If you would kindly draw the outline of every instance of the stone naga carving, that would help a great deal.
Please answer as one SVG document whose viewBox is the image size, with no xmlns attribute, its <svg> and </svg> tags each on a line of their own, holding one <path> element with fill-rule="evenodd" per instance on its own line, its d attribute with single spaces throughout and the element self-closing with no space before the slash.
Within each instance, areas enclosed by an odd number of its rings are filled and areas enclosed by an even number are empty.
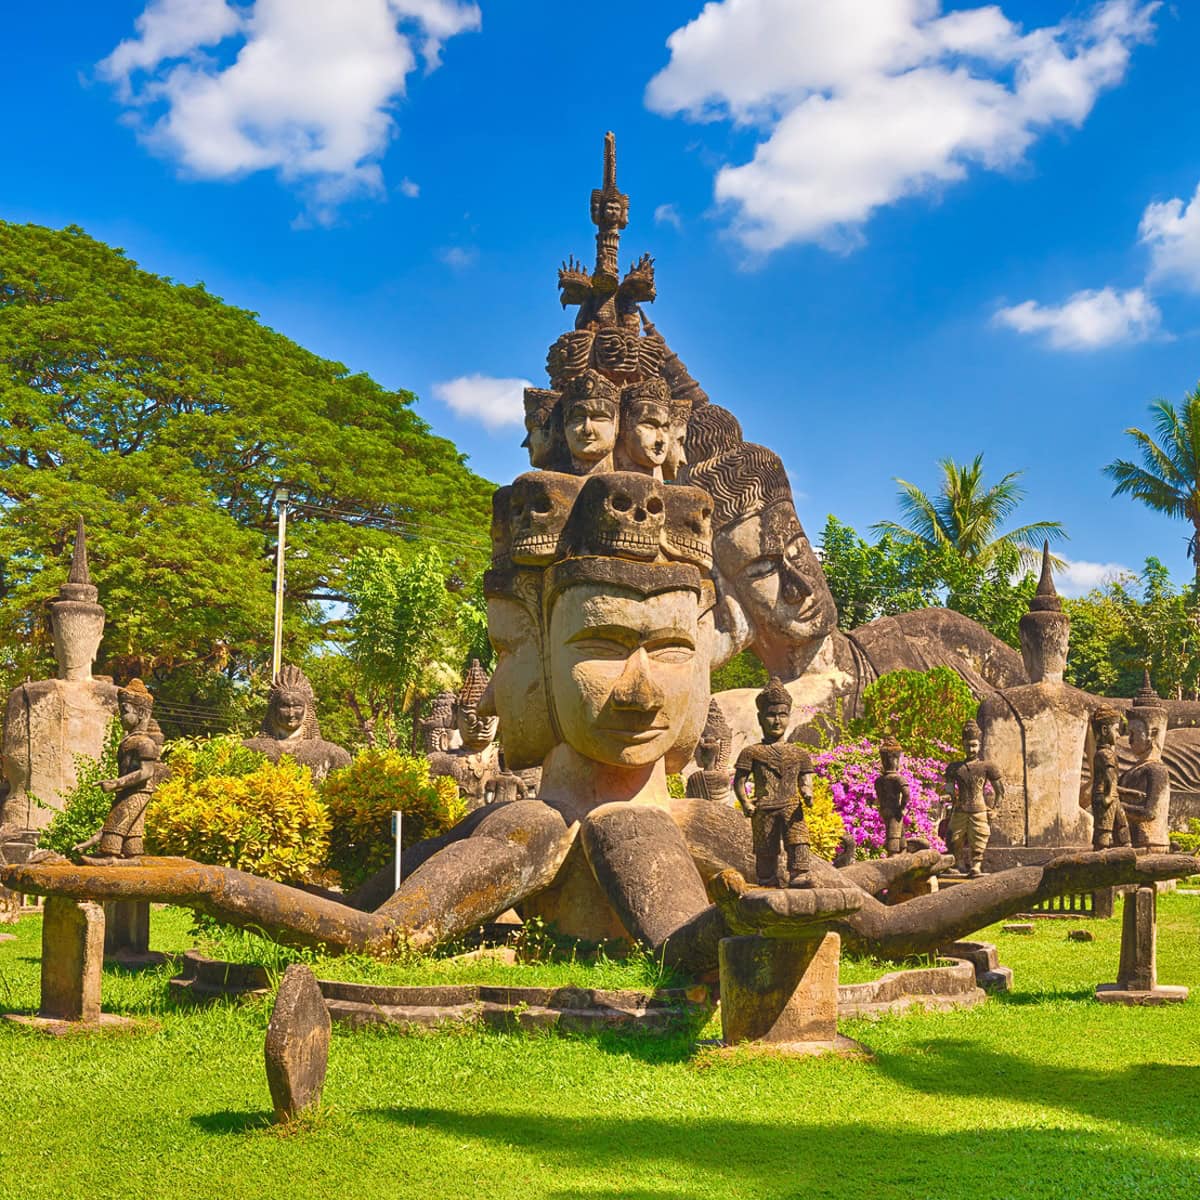
<svg viewBox="0 0 1200 1200">
<path fill-rule="evenodd" d="M 330 770 L 349 765 L 351 757 L 347 750 L 321 737 L 315 706 L 315 699 L 311 685 L 302 671 L 291 665 L 284 665 L 269 690 L 267 707 L 260 734 L 244 741 L 243 745 L 260 752 L 276 763 L 285 755 L 310 768 L 314 782 L 320 782 Z"/>
<path fill-rule="evenodd" d="M 488 784 L 502 774 L 499 761 L 499 749 L 496 740 L 498 722 L 494 712 L 481 712 L 480 702 L 487 688 L 489 677 L 475 658 L 465 674 L 461 688 L 455 700 L 455 721 L 462 744 L 457 748 L 429 754 L 431 775 L 452 777 L 469 809 L 477 808 L 495 795 L 495 787 L 489 792 Z"/>
</svg>

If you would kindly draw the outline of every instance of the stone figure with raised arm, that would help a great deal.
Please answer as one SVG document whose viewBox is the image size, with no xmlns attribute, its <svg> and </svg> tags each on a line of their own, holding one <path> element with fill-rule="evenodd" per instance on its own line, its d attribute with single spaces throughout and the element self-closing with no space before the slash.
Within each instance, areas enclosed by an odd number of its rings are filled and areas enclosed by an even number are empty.
<svg viewBox="0 0 1200 1200">
<path fill-rule="evenodd" d="M 780 843 L 787 852 L 787 887 L 811 887 L 809 836 L 804 809 L 812 804 L 812 761 L 806 750 L 783 741 L 792 708 L 792 699 L 778 678 L 772 678 L 757 699 L 763 741 L 743 750 L 736 763 L 733 786 L 737 798 L 751 820 L 757 880 L 761 887 L 777 886 Z M 753 794 L 748 786 L 753 781 Z"/>
<path fill-rule="evenodd" d="M 142 856 L 146 812 L 162 769 L 160 761 L 164 735 L 152 715 L 153 697 L 141 680 L 135 678 L 127 686 L 117 689 L 120 720 L 125 733 L 118 750 L 118 777 L 101 781 L 99 786 L 106 793 L 114 795 L 113 805 L 98 836 L 98 857 L 133 859 Z"/>
<path fill-rule="evenodd" d="M 1003 778 L 997 765 L 981 758 L 981 731 L 974 720 L 965 723 L 962 734 L 964 759 L 948 764 L 945 778 L 950 790 L 950 847 L 960 871 L 972 877 L 983 875 L 983 861 L 990 834 L 989 814 L 1004 798 Z M 988 805 L 987 792 L 989 784 L 992 792 L 992 804 Z"/>
</svg>

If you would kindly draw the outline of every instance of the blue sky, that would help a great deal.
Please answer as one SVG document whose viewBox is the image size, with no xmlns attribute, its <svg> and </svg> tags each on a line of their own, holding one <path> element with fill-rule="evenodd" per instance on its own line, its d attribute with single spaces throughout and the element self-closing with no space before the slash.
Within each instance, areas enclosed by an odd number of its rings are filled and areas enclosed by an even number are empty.
<svg viewBox="0 0 1200 1200">
<path fill-rule="evenodd" d="M 1064 521 L 1071 590 L 1153 553 L 1186 578 L 1185 529 L 1111 494 L 1100 467 L 1128 450 L 1125 426 L 1146 423 L 1151 399 L 1179 399 L 1200 377 L 1200 163 L 1199 8 L 1146 2 L 954 4 L 925 0 L 737 0 L 580 5 L 553 0 L 168 0 L 9 6 L 0 57 L 8 99 L 0 109 L 0 219 L 82 227 L 127 251 L 145 268 L 207 287 L 314 350 L 420 396 L 419 411 L 488 477 L 503 482 L 523 469 L 517 381 L 542 382 L 545 348 L 569 320 L 556 303 L 556 266 L 569 253 L 592 258 L 588 192 L 599 183 L 603 131 L 617 132 L 620 187 L 632 196 L 623 259 L 649 251 L 657 260 L 659 296 L 652 318 L 712 397 L 785 459 L 810 534 L 830 511 L 861 529 L 895 514 L 893 475 L 932 486 L 938 457 L 984 455 L 990 473 L 1024 470 L 1025 518 Z"/>
</svg>

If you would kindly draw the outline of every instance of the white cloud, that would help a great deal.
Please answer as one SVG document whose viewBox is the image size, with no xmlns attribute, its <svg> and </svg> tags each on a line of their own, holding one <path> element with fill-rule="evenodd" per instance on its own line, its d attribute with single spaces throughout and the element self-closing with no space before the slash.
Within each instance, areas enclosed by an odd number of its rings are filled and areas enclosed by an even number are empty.
<svg viewBox="0 0 1200 1200">
<path fill-rule="evenodd" d="M 653 216 L 656 224 L 668 225 L 677 230 L 682 230 L 682 220 L 678 211 L 674 205 L 669 203 L 659 204 L 655 209 Z"/>
<path fill-rule="evenodd" d="M 427 71 L 437 67 L 443 42 L 455 34 L 480 28 L 480 11 L 474 3 L 446 0 L 264 0 L 236 7 L 221 0 L 152 0 L 135 24 L 137 36 L 121 42 L 98 66 L 98 74 L 114 83 L 122 100 L 133 107 L 146 144 L 197 176 L 216 179 L 234 178 L 259 170 L 276 170 L 284 181 L 301 187 L 316 220 L 331 220 L 338 205 L 353 194 L 382 192 L 380 159 L 395 128 L 390 107 L 405 94 L 407 76 L 417 68 L 416 39 Z"/>
<path fill-rule="evenodd" d="M 1136 573 L 1121 564 L 1092 562 L 1084 560 L 1062 559 L 1065 565 L 1055 571 L 1055 585 L 1060 594 L 1070 597 L 1076 597 L 1084 595 L 1090 591 L 1122 578 L 1136 578 Z"/>
<path fill-rule="evenodd" d="M 417 183 L 406 177 L 399 182 L 398 189 L 401 194 L 407 198 L 417 198 L 420 194 L 420 188 Z"/>
<path fill-rule="evenodd" d="M 519 378 L 498 378 L 475 374 L 433 384 L 433 395 L 461 417 L 479 420 L 488 429 L 524 425 L 523 393 L 525 388 L 533 386 L 530 380 Z"/>
<path fill-rule="evenodd" d="M 1151 278 L 1175 280 L 1191 290 L 1200 292 L 1200 185 L 1189 203 L 1179 198 L 1149 204 L 1143 214 L 1139 227 L 1139 240 L 1149 248 L 1151 258 Z"/>
<path fill-rule="evenodd" d="M 463 270 L 472 265 L 478 260 L 479 254 L 478 248 L 473 246 L 459 246 L 455 245 L 443 248 L 437 251 L 437 255 L 441 262 L 455 270 Z"/>
<path fill-rule="evenodd" d="M 942 14 L 938 0 L 718 0 L 669 37 L 670 63 L 647 85 L 646 104 L 656 112 L 759 126 L 766 134 L 748 163 L 723 166 L 716 176 L 715 197 L 732 208 L 734 231 L 749 250 L 764 254 L 793 242 L 816 241 L 845 248 L 862 240 L 861 226 L 878 207 L 963 179 L 972 167 L 1003 168 L 1019 161 L 1032 141 L 1051 127 L 1081 125 L 1101 91 L 1121 82 L 1133 45 L 1150 37 L 1157 0 L 1106 0 L 1085 18 L 1023 32 L 994 5 Z"/>
<path fill-rule="evenodd" d="M 1120 343 L 1144 341 L 1157 332 L 1161 317 L 1158 307 L 1142 288 L 1119 291 L 1106 287 L 1098 290 L 1083 290 L 1075 293 L 1062 305 L 1041 305 L 1031 300 L 999 310 L 995 315 L 996 322 L 1024 334 L 1043 334 L 1054 349 L 1089 350 Z"/>
</svg>

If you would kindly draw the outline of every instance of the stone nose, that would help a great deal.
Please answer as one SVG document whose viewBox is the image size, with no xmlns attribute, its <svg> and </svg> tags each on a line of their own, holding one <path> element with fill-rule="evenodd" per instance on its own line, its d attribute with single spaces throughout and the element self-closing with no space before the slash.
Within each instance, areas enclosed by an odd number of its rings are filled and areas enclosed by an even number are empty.
<svg viewBox="0 0 1200 1200">
<path fill-rule="evenodd" d="M 781 587 L 781 597 L 784 602 L 794 604 L 800 603 L 808 599 L 812 594 L 812 589 L 798 569 L 785 557 L 780 561 Z"/>
<path fill-rule="evenodd" d="M 613 688 L 612 697 L 613 706 L 618 709 L 646 713 L 657 711 L 665 702 L 665 695 L 651 676 L 649 660 L 644 648 L 639 648 L 628 660 L 624 669 Z"/>
</svg>

